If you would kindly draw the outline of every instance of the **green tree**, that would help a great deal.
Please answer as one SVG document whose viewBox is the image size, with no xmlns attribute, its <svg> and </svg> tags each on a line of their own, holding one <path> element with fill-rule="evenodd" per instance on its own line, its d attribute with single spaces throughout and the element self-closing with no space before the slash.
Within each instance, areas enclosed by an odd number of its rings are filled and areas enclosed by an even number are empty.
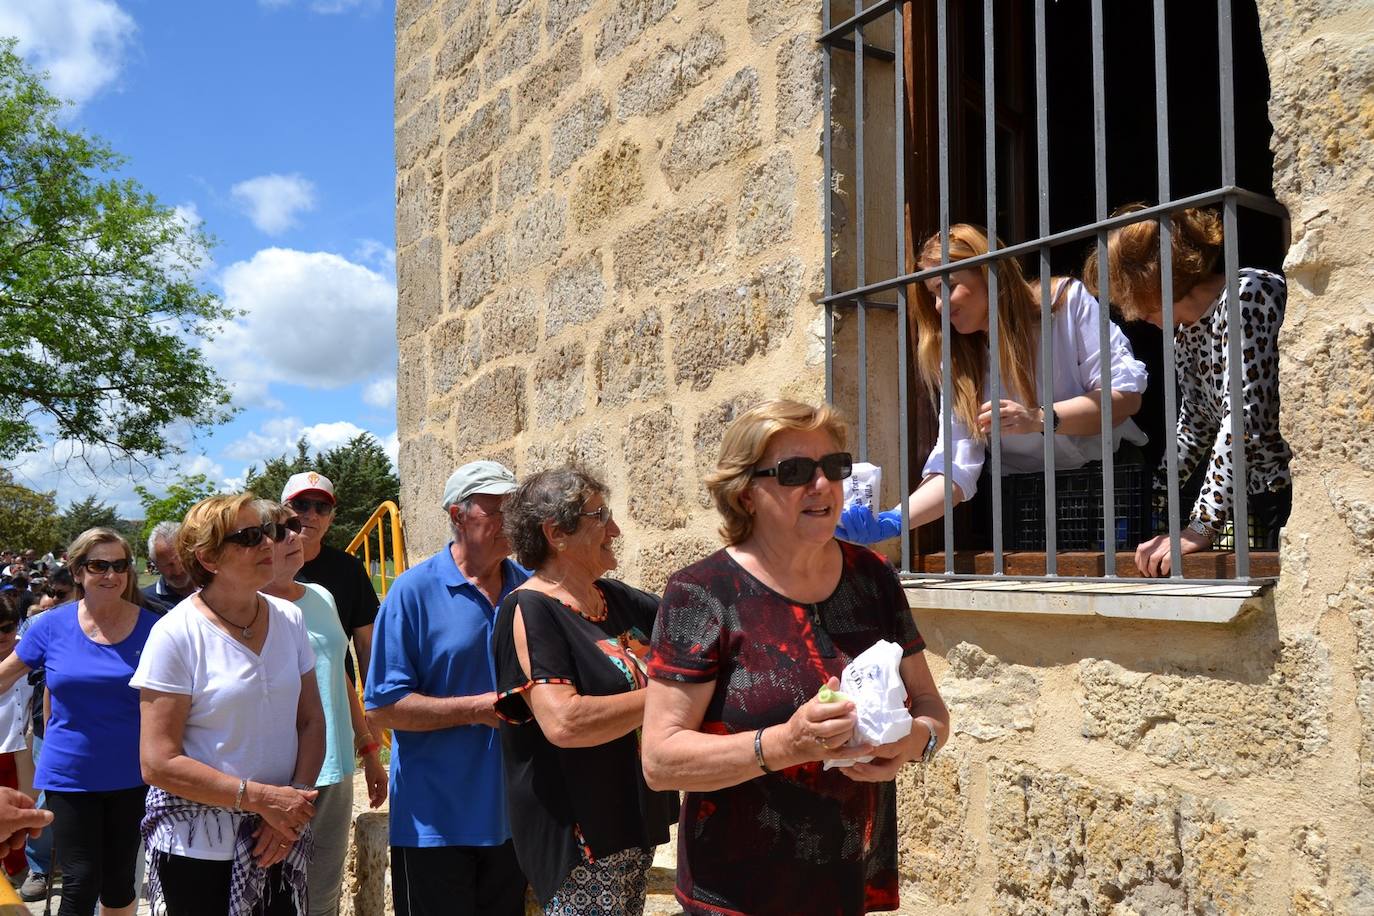
<svg viewBox="0 0 1374 916">
<path fill-rule="evenodd" d="M 399 480 L 383 447 L 371 433 L 362 433 L 347 442 L 311 458 L 304 437 L 297 442 L 295 456 L 284 454 L 266 461 L 260 474 L 254 466 L 249 468 L 246 484 L 247 489 L 268 499 L 278 499 L 291 474 L 314 470 L 329 478 L 335 489 L 337 500 L 334 520 L 325 542 L 340 549 L 345 548 L 379 504 L 386 500 L 397 500 L 399 496 Z"/>
<path fill-rule="evenodd" d="M 68 544 L 78 535 L 92 527 L 108 527 L 119 530 L 120 521 L 114 508 L 100 501 L 92 495 L 79 502 L 72 502 L 62 514 L 59 520 L 59 538 L 61 543 Z M 135 544 L 135 553 L 139 552 Z"/>
<path fill-rule="evenodd" d="M 0 402 L 10 406 L 0 417 L 0 460 L 9 459 L 56 439 L 69 439 L 133 461 L 180 452 L 171 434 L 174 427 L 215 425 L 231 416 L 229 391 L 196 345 L 234 315 L 215 296 L 198 288 L 194 275 L 206 258 L 210 238 L 131 180 L 111 177 L 125 162 L 103 140 L 62 128 L 58 118 L 63 105 L 16 56 L 14 40 L 0 40 Z"/>
<path fill-rule="evenodd" d="M 165 495 L 159 496 L 141 485 L 136 485 L 135 490 L 143 506 L 145 518 L 139 537 L 139 542 L 145 544 L 154 526 L 163 521 L 180 522 L 190 508 L 201 500 L 216 493 L 217 489 L 204 474 L 197 474 L 191 476 L 179 475 L 168 488 Z"/>
<path fill-rule="evenodd" d="M 11 473 L 0 467 L 0 547 L 17 550 L 32 548 L 41 554 L 47 551 L 64 549 L 65 545 L 59 543 L 59 515 L 54 492 L 39 492 L 15 483 Z"/>
</svg>

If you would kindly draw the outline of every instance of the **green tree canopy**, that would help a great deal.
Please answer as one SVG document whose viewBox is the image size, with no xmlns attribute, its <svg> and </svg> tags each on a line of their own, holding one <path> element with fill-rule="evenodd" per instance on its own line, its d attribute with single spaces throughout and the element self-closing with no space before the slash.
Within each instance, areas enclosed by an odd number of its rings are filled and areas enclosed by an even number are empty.
<svg viewBox="0 0 1374 916">
<path fill-rule="evenodd" d="M 59 544 L 59 515 L 54 493 L 34 491 L 15 482 L 11 473 L 0 467 L 0 548 L 19 550 L 31 548 L 42 554 L 48 551 L 65 549 L 65 544 Z"/>
<path fill-rule="evenodd" d="M 383 447 L 371 433 L 362 433 L 347 442 L 311 458 L 305 438 L 298 441 L 295 456 L 286 454 L 266 460 L 260 473 L 254 466 L 248 469 L 246 488 L 259 495 L 274 500 L 279 498 L 287 480 L 292 474 L 314 470 L 329 478 L 335 488 L 337 499 L 335 517 L 325 542 L 340 549 L 345 548 L 379 504 L 386 500 L 397 500 L 399 496 L 399 480 Z"/>
<path fill-rule="evenodd" d="M 209 238 L 131 180 L 111 177 L 124 162 L 104 141 L 59 126 L 61 104 L 16 55 L 14 40 L 0 40 L 0 402 L 10 406 L 0 417 L 0 461 L 63 438 L 107 450 L 112 456 L 140 460 L 179 452 L 171 429 L 217 424 L 231 415 L 229 391 L 196 346 L 233 314 L 213 295 L 199 289 L 194 276 L 208 252 Z"/>
<path fill-rule="evenodd" d="M 153 528 L 162 521 L 180 522 L 191 507 L 201 500 L 216 493 L 217 489 L 204 474 L 190 476 L 180 475 L 168 487 L 165 495 L 159 496 L 140 484 L 134 487 L 143 507 L 145 518 L 139 540 L 144 545 Z M 140 552 L 136 545 L 135 551 Z"/>
<path fill-rule="evenodd" d="M 100 501 L 92 495 L 79 502 L 72 502 L 62 513 L 59 520 L 59 537 L 62 544 L 70 544 L 79 534 L 93 527 L 107 527 L 119 530 L 120 521 L 114 508 Z M 140 552 L 137 545 L 133 545 L 136 553 Z"/>
</svg>

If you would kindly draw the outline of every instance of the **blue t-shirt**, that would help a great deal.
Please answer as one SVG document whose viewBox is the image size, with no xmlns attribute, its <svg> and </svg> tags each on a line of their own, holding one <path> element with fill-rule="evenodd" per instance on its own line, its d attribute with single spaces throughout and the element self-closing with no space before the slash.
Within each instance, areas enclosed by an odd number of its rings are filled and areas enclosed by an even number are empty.
<svg viewBox="0 0 1374 916">
<path fill-rule="evenodd" d="M 371 663 L 364 701 L 368 710 L 388 706 L 412 693 L 437 697 L 470 696 L 494 691 L 496 682 L 491 643 L 496 607 L 459 571 L 447 547 L 399 577 L 392 585 L 374 623 Z M 510 838 L 498 730 L 482 725 L 470 725 L 425 732 L 395 731 L 391 763 L 390 844 L 396 847 L 499 846 Z M 508 559 L 503 564 L 501 598 L 529 577 L 529 573 Z"/>
<path fill-rule="evenodd" d="M 315 672 L 326 724 L 325 753 L 316 784 L 320 787 L 334 785 L 355 773 L 353 732 L 349 696 L 352 686 L 346 676 L 344 663 L 348 650 L 348 640 L 339 618 L 333 596 L 322 585 L 304 583 L 305 593 L 295 603 L 301 611 L 315 657 Z"/>
<path fill-rule="evenodd" d="M 29 668 L 44 667 L 51 700 L 51 712 L 34 781 L 36 789 L 79 792 L 110 791 L 143 786 L 139 757 L 140 712 L 138 691 L 129 685 L 157 615 L 140 608 L 138 621 L 129 636 L 115 646 L 96 643 L 81 629 L 75 601 L 40 614 L 27 630 L 14 651 Z"/>
</svg>

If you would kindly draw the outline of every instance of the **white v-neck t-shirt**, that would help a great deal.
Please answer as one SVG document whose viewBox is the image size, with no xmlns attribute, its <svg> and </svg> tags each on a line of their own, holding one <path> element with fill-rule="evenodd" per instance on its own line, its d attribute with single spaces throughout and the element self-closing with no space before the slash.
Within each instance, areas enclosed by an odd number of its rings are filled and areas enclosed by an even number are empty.
<svg viewBox="0 0 1374 916">
<path fill-rule="evenodd" d="M 297 712 L 302 676 L 314 670 L 315 660 L 301 612 L 292 602 L 264 595 L 269 632 L 259 655 L 218 628 L 196 609 L 191 598 L 182 601 L 154 625 L 130 686 L 191 696 L 182 744 L 186 755 L 229 775 L 272 785 L 290 785 L 297 756 Z M 225 809 L 214 809 L 220 823 L 170 824 L 154 833 L 152 846 L 172 854 L 210 860 L 231 860 L 238 817 Z"/>
</svg>

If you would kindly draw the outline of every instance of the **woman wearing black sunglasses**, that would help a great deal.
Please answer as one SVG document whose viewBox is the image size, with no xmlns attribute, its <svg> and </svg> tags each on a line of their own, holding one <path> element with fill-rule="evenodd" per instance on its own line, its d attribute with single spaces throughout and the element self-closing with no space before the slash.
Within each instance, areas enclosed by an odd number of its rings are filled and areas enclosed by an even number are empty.
<svg viewBox="0 0 1374 916">
<path fill-rule="evenodd" d="M 55 864 L 63 873 L 61 916 L 89 916 L 99 900 L 105 914 L 133 914 L 135 905 L 135 866 L 146 790 L 140 769 L 138 693 L 128 685 L 157 617 L 137 605 L 139 593 L 129 544 L 113 530 L 95 527 L 78 536 L 67 550 L 79 600 L 40 614 L 24 634 L 13 655 L 0 663 L 0 689 L 6 689 L 32 668 L 44 667 L 52 708 L 33 784 L 46 793 L 46 805 L 54 814 Z"/>
<path fill-rule="evenodd" d="M 143 770 L 151 786 L 143 830 L 150 852 L 150 898 L 171 916 L 235 912 L 287 916 L 303 912 L 316 779 L 323 755 L 325 725 L 314 673 L 315 660 L 300 610 L 288 601 L 260 593 L 274 578 L 274 541 L 283 534 L 252 493 L 207 498 L 188 511 L 177 538 L 177 551 L 199 592 L 177 604 L 157 623 L 132 682 L 141 692 Z"/>
<path fill-rule="evenodd" d="M 673 575 L 667 583 L 654 632 L 643 726 L 644 773 L 653 788 L 685 790 L 678 839 L 677 897 L 687 912 L 851 914 L 898 908 L 895 775 L 910 760 L 928 760 L 948 734 L 948 717 L 923 656 L 923 647 L 896 575 L 877 554 L 832 537 L 842 505 L 842 481 L 851 471 L 844 426 L 828 407 L 773 400 L 743 414 L 727 429 L 716 470 L 705 481 L 723 520 L 725 548 Z M 847 700 L 820 702 L 820 687 L 836 688 L 845 665 L 881 639 L 903 646 L 900 670 L 915 721 L 908 737 L 884 746 L 848 746 L 856 726 L 855 706 Z M 871 756 L 873 761 L 826 771 L 825 759 Z"/>
</svg>

